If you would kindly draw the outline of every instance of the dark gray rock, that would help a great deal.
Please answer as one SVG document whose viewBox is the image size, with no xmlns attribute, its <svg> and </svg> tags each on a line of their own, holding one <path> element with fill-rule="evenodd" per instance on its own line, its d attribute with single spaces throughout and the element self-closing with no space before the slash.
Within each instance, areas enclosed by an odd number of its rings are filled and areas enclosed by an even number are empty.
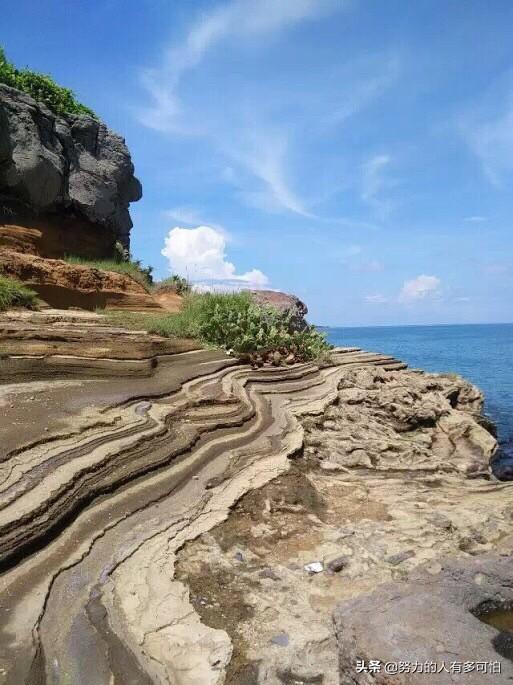
<svg viewBox="0 0 513 685">
<path fill-rule="evenodd" d="M 427 682 L 430 678 L 438 685 L 460 682 L 466 685 L 481 685 L 487 681 L 498 685 L 513 681 L 513 664 L 507 653 L 508 635 L 480 620 L 478 616 L 500 608 L 510 609 L 513 605 L 513 559 L 488 554 L 477 558 L 442 561 L 441 570 L 428 567 L 412 573 L 408 582 L 391 583 L 378 587 L 374 592 L 341 603 L 333 613 L 339 652 L 340 685 L 368 685 L 379 683 L 410 685 Z M 418 671 L 385 672 L 385 663 L 435 663 L 439 669 L 444 663 L 450 672 L 442 670 L 433 675 Z M 374 673 L 361 669 L 362 659 L 367 668 L 371 660 L 380 661 L 380 670 Z M 491 665 L 500 662 L 500 673 L 491 672 Z M 486 672 L 482 670 L 484 662 L 488 664 Z"/>
<path fill-rule="evenodd" d="M 123 138 L 111 130 L 103 123 L 84 115 L 57 116 L 45 106 L 20 91 L 0 84 L 0 200 L 18 202 L 35 213 L 60 211 L 77 213 L 92 222 L 107 227 L 127 248 L 132 224 L 128 210 L 130 202 L 138 201 L 142 195 L 141 185 L 134 175 L 134 169 L 128 149 Z"/>
</svg>

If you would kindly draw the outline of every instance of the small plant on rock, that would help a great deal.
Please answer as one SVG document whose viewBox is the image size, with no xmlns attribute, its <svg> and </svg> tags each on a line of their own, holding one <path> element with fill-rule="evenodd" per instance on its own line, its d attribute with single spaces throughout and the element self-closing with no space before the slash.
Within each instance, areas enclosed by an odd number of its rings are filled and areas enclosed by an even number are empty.
<svg viewBox="0 0 513 685">
<path fill-rule="evenodd" d="M 0 275 L 0 311 L 16 307 L 34 308 L 37 302 L 37 294 L 15 279 L 4 275 Z"/>
<path fill-rule="evenodd" d="M 37 101 L 45 103 L 49 109 L 59 115 L 76 114 L 84 114 L 96 119 L 96 114 L 90 109 L 76 100 L 72 90 L 58 85 L 50 76 L 27 69 L 19 69 L 7 60 L 4 49 L 0 46 L 0 82 L 27 93 Z"/>
</svg>

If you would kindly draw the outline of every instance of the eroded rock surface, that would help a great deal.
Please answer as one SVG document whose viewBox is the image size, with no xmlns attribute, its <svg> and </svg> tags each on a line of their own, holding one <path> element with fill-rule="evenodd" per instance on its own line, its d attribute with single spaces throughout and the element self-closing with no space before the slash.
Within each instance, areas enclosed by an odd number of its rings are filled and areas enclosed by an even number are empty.
<svg viewBox="0 0 513 685">
<path fill-rule="evenodd" d="M 142 194 L 140 182 L 135 178 L 133 165 L 124 140 L 102 123 L 86 115 L 57 116 L 42 103 L 36 101 L 28 95 L 0 83 L 0 201 L 16 213 L 18 206 L 27 208 L 29 213 L 74 214 L 104 228 L 111 236 L 112 247 L 116 239 L 128 247 L 131 222 L 128 209 L 130 202 L 139 200 Z"/>
<path fill-rule="evenodd" d="M 2 575 L 0 647 L 0 681 L 10 684 L 59 682 L 120 684 L 157 683 L 179 685 L 339 683 L 339 647 L 332 617 L 335 607 L 373 591 L 384 582 L 403 585 L 422 563 L 435 575 L 442 571 L 442 557 L 471 561 L 490 551 L 503 556 L 506 569 L 513 546 L 511 531 L 512 493 L 509 484 L 494 481 L 487 464 L 496 447 L 495 439 L 480 424 L 481 394 L 461 379 L 399 370 L 405 365 L 381 355 L 346 349 L 333 354 L 333 365 L 322 369 L 313 364 L 253 370 L 218 352 L 203 350 L 160 355 L 151 375 L 129 378 L 65 378 L 4 386 L 0 399 L 2 430 L 0 531 Z"/>
<path fill-rule="evenodd" d="M 442 569 L 437 572 L 430 567 L 412 573 L 408 582 L 381 586 L 376 591 L 340 605 L 334 612 L 339 654 L 340 685 L 415 685 L 431 678 L 438 685 L 447 685 L 457 682 L 473 685 L 511 683 L 513 679 L 513 639 L 479 619 L 479 615 L 503 607 L 510 609 L 513 605 L 512 568 L 511 559 L 490 555 L 471 559 L 441 560 Z M 380 663 L 380 670 L 374 673 L 357 669 L 358 660 L 368 665 L 371 659 Z M 425 671 L 409 669 L 394 675 L 395 665 L 402 663 L 434 669 Z M 386 663 L 393 664 L 389 674 L 385 673 Z"/>
<path fill-rule="evenodd" d="M 455 376 L 440 376 L 412 371 L 387 371 L 369 366 L 343 371 L 336 397 L 323 412 L 303 416 L 304 450 L 287 473 L 241 500 L 224 523 L 184 547 L 178 558 L 179 579 L 192 585 L 194 606 L 207 624 L 228 629 L 234 643 L 234 655 L 227 672 L 227 683 L 328 683 L 382 682 L 365 673 L 357 681 L 354 669 L 361 645 L 356 634 L 350 656 L 352 669 L 339 671 L 338 647 L 332 619 L 333 609 L 342 601 L 376 592 L 366 602 L 368 607 L 377 606 L 383 582 L 391 584 L 390 595 L 400 593 L 402 584 L 424 564 L 434 584 L 447 555 L 464 563 L 494 550 L 505 556 L 500 562 L 504 579 L 511 573 L 513 493 L 509 485 L 495 482 L 488 464 L 497 447 L 494 437 L 481 425 L 482 396 L 476 388 Z M 415 660 L 416 653 L 392 651 L 388 658 L 384 642 L 374 655 L 369 634 L 367 659 Z M 483 635 L 498 634 L 470 616 Z M 467 661 L 475 659 L 471 649 L 466 655 L 461 641 L 458 656 Z M 425 648 L 426 658 L 437 659 L 436 649 Z M 350 617 L 357 600 L 342 611 Z M 491 654 L 488 642 L 480 654 Z M 382 622 L 388 621 L 384 604 Z M 416 640 L 413 627 L 410 644 Z M 383 683 L 403 682 L 383 679 Z"/>
<path fill-rule="evenodd" d="M 20 280 L 37 293 L 41 300 L 53 308 L 79 308 L 87 310 L 104 309 L 111 309 L 135 311 L 163 311 L 159 304 L 143 285 L 128 275 L 78 264 L 71 264 L 63 260 L 49 259 L 0 248 L 0 273 Z"/>
</svg>

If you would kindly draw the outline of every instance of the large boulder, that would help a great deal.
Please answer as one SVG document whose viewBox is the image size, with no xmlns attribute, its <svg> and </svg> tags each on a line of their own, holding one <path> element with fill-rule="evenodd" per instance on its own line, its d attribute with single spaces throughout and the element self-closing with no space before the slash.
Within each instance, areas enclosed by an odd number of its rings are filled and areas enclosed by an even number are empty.
<svg viewBox="0 0 513 685">
<path fill-rule="evenodd" d="M 130 154 L 123 138 L 111 130 L 103 123 L 85 115 L 58 116 L 28 95 L 0 83 L 0 208 L 4 214 L 0 224 L 19 224 L 18 217 L 47 216 L 76 217 L 104 230 L 109 237 L 108 242 L 112 247 L 117 240 L 127 247 L 132 224 L 129 213 L 129 203 L 140 199 L 142 192 L 141 185 L 135 176 Z"/>
<path fill-rule="evenodd" d="M 294 295 L 288 294 L 282 292 L 270 290 L 254 290 L 250 291 L 254 301 L 261 305 L 270 306 L 278 310 L 291 316 L 291 321 L 295 329 L 299 330 L 303 330 L 308 326 L 304 318 L 308 312 L 307 305 Z"/>
</svg>

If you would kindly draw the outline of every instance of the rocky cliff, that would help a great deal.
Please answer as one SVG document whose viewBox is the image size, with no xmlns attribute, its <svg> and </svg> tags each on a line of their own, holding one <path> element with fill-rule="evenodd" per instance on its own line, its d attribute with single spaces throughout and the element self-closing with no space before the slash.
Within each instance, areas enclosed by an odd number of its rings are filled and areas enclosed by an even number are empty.
<svg viewBox="0 0 513 685">
<path fill-rule="evenodd" d="M 112 131 L 103 123 L 84 115 L 57 116 L 44 105 L 22 92 L 0 84 L 0 245 L 49 257 L 58 257 L 67 252 L 93 258 L 111 256 L 116 240 L 128 248 L 131 225 L 129 204 L 140 199 L 142 192 L 140 183 L 134 175 L 134 169 L 128 149 L 122 137 Z"/>
</svg>

